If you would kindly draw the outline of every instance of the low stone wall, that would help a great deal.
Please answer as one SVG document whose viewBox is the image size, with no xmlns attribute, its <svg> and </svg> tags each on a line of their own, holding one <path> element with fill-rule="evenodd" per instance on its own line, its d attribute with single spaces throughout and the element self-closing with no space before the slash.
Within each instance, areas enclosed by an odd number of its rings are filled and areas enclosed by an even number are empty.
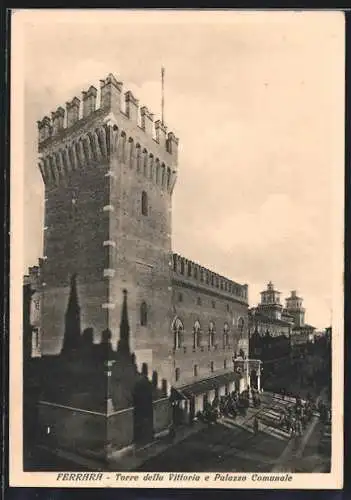
<svg viewBox="0 0 351 500">
<path fill-rule="evenodd" d="M 153 424 L 154 430 L 155 436 L 163 431 L 164 431 L 171 425 L 172 421 L 172 407 L 169 398 L 163 398 L 153 402 Z"/>
<path fill-rule="evenodd" d="M 58 448 L 67 449 L 81 453 L 85 451 L 100 455 L 104 458 L 104 449 L 106 438 L 106 416 L 101 413 L 89 411 L 44 401 L 38 402 L 38 410 L 39 430 L 42 443 L 53 449 Z"/>
<path fill-rule="evenodd" d="M 119 450 L 134 444 L 134 408 L 132 407 L 115 412 L 108 415 L 46 401 L 39 401 L 38 406 L 38 419 L 41 443 L 52 449 L 58 448 L 70 450 L 81 455 L 100 457 L 105 460 L 113 450 Z M 168 429 L 172 421 L 172 408 L 168 398 L 163 398 L 153 402 L 153 420 L 154 436 Z"/>
<path fill-rule="evenodd" d="M 132 444 L 134 439 L 134 409 L 132 406 L 131 408 L 123 409 L 111 414 L 107 418 L 106 439 L 106 443 L 108 450 L 116 449 L 120 449 L 128 446 Z"/>
</svg>

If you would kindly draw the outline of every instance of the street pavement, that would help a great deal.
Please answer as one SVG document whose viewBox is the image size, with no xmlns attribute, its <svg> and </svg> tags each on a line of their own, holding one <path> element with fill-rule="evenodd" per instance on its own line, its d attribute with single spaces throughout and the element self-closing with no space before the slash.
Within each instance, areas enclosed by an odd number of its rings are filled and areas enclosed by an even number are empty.
<svg viewBox="0 0 351 500">
<path fill-rule="evenodd" d="M 234 419 L 227 417 L 222 418 L 215 424 L 192 435 L 158 455 L 145 461 L 137 470 L 144 471 L 181 472 L 192 472 L 196 471 L 207 472 L 225 471 L 230 472 L 269 472 L 276 468 L 277 464 L 285 453 L 288 457 L 298 444 L 295 439 L 291 439 L 290 433 L 277 428 L 281 412 L 288 406 L 293 404 L 292 400 L 279 398 L 269 394 L 264 394 L 261 399 L 262 403 L 259 408 L 250 407 L 246 416 Z M 253 423 L 256 416 L 259 421 L 259 433 L 255 435 L 253 429 Z"/>
<path fill-rule="evenodd" d="M 318 418 L 316 413 L 302 437 L 292 439 L 289 433 L 277 427 L 282 410 L 295 402 L 289 399 L 266 393 L 261 395 L 261 406 L 255 409 L 251 404 L 245 417 L 239 416 L 235 419 L 223 416 L 216 424 L 210 425 L 196 423 L 191 427 L 187 426 L 179 430 L 173 443 L 166 438 L 156 440 L 146 447 L 121 455 L 117 454 L 108 468 L 117 471 L 129 470 L 167 472 L 222 472 L 311 472 L 324 471 L 328 458 L 320 456 L 317 451 L 319 439 Z M 55 456 L 50 456 L 48 449 L 38 461 L 47 470 L 100 470 L 104 467 L 94 461 L 63 452 Z M 259 431 L 256 436 L 252 426 L 256 416 L 259 422 Z"/>
</svg>

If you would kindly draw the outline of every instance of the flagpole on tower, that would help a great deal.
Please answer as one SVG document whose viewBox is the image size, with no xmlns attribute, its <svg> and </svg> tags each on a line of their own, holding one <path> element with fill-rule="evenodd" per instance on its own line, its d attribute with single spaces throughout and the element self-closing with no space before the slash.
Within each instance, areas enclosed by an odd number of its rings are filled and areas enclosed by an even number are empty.
<svg viewBox="0 0 351 500">
<path fill-rule="evenodd" d="M 161 86 L 162 90 L 161 101 L 161 119 L 163 126 L 164 124 L 164 78 L 165 70 L 163 66 L 161 68 Z"/>
</svg>

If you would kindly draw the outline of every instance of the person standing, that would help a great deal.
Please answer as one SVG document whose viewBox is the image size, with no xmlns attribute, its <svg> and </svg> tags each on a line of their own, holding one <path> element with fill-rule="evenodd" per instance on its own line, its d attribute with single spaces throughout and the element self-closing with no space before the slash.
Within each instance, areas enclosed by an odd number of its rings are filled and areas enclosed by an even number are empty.
<svg viewBox="0 0 351 500">
<path fill-rule="evenodd" d="M 254 435 L 257 436 L 259 432 L 259 424 L 257 416 L 256 418 L 255 416 L 253 425 Z"/>
</svg>

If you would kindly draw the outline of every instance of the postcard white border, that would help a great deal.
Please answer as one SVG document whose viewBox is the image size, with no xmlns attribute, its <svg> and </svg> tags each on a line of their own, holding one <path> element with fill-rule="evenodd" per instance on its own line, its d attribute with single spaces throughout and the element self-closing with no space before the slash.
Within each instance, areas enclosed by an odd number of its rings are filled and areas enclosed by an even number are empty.
<svg viewBox="0 0 351 500">
<path fill-rule="evenodd" d="M 237 474 L 229 472 L 230 476 L 246 476 L 246 481 L 214 481 L 214 473 L 199 473 L 199 481 L 171 481 L 168 473 L 158 473 L 165 477 L 161 480 L 146 480 L 148 473 L 137 473 L 139 480 L 116 481 L 114 473 L 109 472 L 103 473 L 101 480 L 95 481 L 58 480 L 58 472 L 23 472 L 22 466 L 22 307 L 23 233 L 24 158 L 24 125 L 23 24 L 30 21 L 31 15 L 45 23 L 45 16 L 56 16 L 56 10 L 20 10 L 16 9 L 12 11 L 11 72 L 11 152 L 10 179 L 11 213 L 10 242 L 11 253 L 10 268 L 10 353 L 9 451 L 9 472 L 10 486 L 33 487 L 97 487 L 168 488 L 209 488 L 226 489 L 230 488 L 275 489 L 340 489 L 343 484 L 343 426 L 344 336 L 343 311 L 344 299 L 343 288 L 344 266 L 344 122 L 333 124 L 339 133 L 334 135 L 340 139 L 335 146 L 334 164 L 331 166 L 333 174 L 333 305 L 332 344 L 333 360 L 332 389 L 333 408 L 332 433 L 332 467 L 330 473 L 291 474 L 291 481 L 253 481 L 254 473 Z M 133 23 L 142 22 L 175 22 L 183 16 L 182 22 L 206 22 L 210 19 L 219 22 L 231 23 L 231 18 L 228 12 L 164 11 L 122 11 L 124 15 L 124 23 L 128 14 Z M 313 14 L 335 16 L 339 19 L 341 31 L 345 31 L 344 13 L 336 11 L 324 11 Z M 345 96 L 343 80 L 335 97 L 335 105 L 344 108 Z M 85 22 L 95 22 L 96 16 L 108 14 L 107 10 L 90 12 L 86 10 Z M 344 65 L 345 55 L 345 43 L 340 43 L 340 63 Z M 68 9 L 59 13 L 72 21 L 72 10 Z M 256 16 L 254 11 L 239 13 L 243 16 Z M 304 15 L 305 12 L 291 12 L 291 15 Z M 232 20 L 237 23 L 239 11 L 236 15 Z M 273 473 L 265 473 L 260 476 L 271 476 Z M 257 22 L 262 22 L 262 11 L 259 18 Z M 270 17 L 272 12 L 266 12 Z"/>
</svg>

